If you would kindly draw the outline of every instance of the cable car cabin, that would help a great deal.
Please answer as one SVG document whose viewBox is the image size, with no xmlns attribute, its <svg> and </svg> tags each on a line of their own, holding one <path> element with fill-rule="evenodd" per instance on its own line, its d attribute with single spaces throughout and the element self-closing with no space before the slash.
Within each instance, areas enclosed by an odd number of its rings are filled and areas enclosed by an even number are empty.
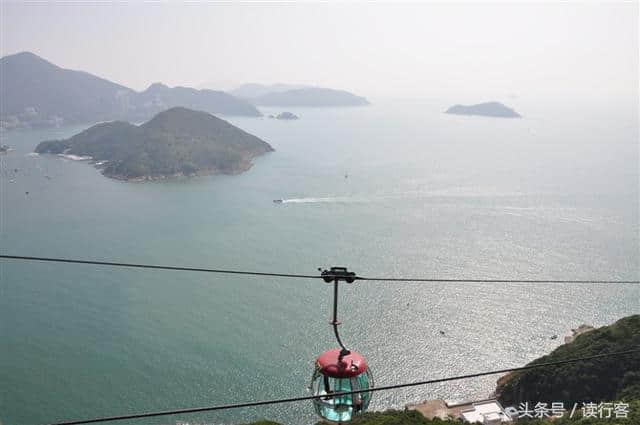
<svg viewBox="0 0 640 425">
<path fill-rule="evenodd" d="M 316 413 L 328 421 L 341 423 L 350 421 L 355 417 L 365 412 L 371 399 L 371 392 L 337 396 L 332 396 L 333 393 L 348 392 L 372 388 L 374 384 L 372 375 L 363 357 L 358 353 L 334 349 L 323 353 L 317 358 L 310 388 L 313 395 L 324 396 L 313 400 Z"/>
</svg>

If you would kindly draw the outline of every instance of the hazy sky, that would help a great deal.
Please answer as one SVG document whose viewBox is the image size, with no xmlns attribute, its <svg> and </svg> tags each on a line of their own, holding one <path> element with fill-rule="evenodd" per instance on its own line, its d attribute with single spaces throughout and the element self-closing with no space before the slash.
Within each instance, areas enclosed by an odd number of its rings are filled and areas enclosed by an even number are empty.
<svg viewBox="0 0 640 425">
<path fill-rule="evenodd" d="M 180 4 L 130 2 L 122 4 L 23 3 L 1 0 L 1 51 L 3 55 L 29 50 L 63 67 L 84 70 L 136 89 L 143 89 L 157 80 L 171 85 L 210 86 L 224 88 L 246 82 L 278 82 L 303 83 L 347 89 L 366 96 L 394 95 L 408 97 L 454 94 L 465 100 L 487 97 L 504 99 L 509 96 L 571 96 L 585 94 L 603 97 L 638 96 L 638 2 L 506 3 L 333 3 L 329 4 L 251 3 L 200 3 Z"/>
</svg>

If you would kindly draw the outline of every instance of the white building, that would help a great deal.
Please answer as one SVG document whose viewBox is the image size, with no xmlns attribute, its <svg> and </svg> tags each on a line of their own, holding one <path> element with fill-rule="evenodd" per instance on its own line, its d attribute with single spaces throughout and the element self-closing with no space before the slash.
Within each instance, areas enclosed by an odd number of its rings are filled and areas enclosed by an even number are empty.
<svg viewBox="0 0 640 425">
<path fill-rule="evenodd" d="M 461 419 L 467 423 L 477 423 L 485 425 L 500 425 L 512 422 L 512 420 L 501 405 L 498 400 L 487 400 L 479 402 L 473 403 L 472 402 L 471 407 L 460 412 Z"/>
</svg>

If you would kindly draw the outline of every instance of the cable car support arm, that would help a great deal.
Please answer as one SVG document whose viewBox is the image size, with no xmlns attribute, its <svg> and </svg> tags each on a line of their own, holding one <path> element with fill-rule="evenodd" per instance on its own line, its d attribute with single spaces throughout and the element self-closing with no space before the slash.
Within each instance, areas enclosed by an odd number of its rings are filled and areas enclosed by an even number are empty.
<svg viewBox="0 0 640 425">
<path fill-rule="evenodd" d="M 340 323 L 337 318 L 338 308 L 338 285 L 341 280 L 352 284 L 356 279 L 356 274 L 353 272 L 348 272 L 346 267 L 333 267 L 329 270 L 321 270 L 321 274 L 325 282 L 329 283 L 333 282 L 334 287 L 333 296 L 333 314 L 332 321 L 329 323 L 332 325 L 336 339 L 341 348 L 340 358 L 351 353 L 350 352 L 343 343 L 339 335 L 338 326 Z"/>
</svg>

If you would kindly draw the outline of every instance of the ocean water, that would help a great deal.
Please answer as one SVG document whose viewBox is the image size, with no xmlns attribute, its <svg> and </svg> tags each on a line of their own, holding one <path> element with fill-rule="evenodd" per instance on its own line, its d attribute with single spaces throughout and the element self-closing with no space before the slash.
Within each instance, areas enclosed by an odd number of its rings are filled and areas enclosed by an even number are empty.
<svg viewBox="0 0 640 425">
<path fill-rule="evenodd" d="M 1 140 L 16 150 L 0 157 L 0 246 L 3 254 L 44 256 L 310 274 L 320 267 L 343 265 L 363 276 L 385 277 L 572 279 L 636 279 L 640 278 L 638 112 L 595 106 L 513 102 L 525 118 L 515 120 L 443 115 L 450 103 L 436 100 L 374 100 L 374 105 L 358 108 L 288 109 L 302 117 L 297 121 L 228 117 L 232 123 L 268 141 L 277 151 L 256 160 L 253 169 L 239 176 L 213 176 L 146 183 L 127 183 L 106 178 L 85 162 L 29 154 L 41 140 L 71 136 L 86 126 L 4 133 Z M 71 419 L 305 395 L 316 355 L 336 345 L 328 322 L 332 287 L 319 281 L 138 270 L 1 260 L 0 265 L 0 422 L 4 425 L 31 425 Z M 360 282 L 340 287 L 341 336 L 347 345 L 366 356 L 379 386 L 521 365 L 559 346 L 563 336 L 581 324 L 603 325 L 640 311 L 640 287 L 628 285 L 482 284 L 439 284 Z M 178 421 L 213 424 L 245 423 L 262 417 L 302 425 L 316 421 L 309 402 L 142 420 L 129 423 L 174 424 Z M 383 409 L 432 398 L 463 399 L 488 396 L 498 376 L 476 379 L 374 394 L 372 409 Z"/>
</svg>

